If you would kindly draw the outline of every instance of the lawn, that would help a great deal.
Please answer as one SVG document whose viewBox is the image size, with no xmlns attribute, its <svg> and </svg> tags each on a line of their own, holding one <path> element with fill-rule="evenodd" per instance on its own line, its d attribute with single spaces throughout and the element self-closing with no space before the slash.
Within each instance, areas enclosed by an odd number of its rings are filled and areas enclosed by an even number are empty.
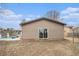
<svg viewBox="0 0 79 59">
<path fill-rule="evenodd" d="M 50 41 L 46 40 L 32 41 L 25 40 L 15 41 L 8 42 L 7 40 L 7 42 L 1 41 L 0 42 L 0 55 L 3 55 L 6 56 L 4 55 L 9 56 L 68 56 L 79 55 L 78 51 L 79 53 L 79 48 L 75 48 L 77 47 L 75 45 L 77 44 L 75 44 L 73 45 L 71 41 L 65 39 L 63 40 L 56 40 Z"/>
</svg>

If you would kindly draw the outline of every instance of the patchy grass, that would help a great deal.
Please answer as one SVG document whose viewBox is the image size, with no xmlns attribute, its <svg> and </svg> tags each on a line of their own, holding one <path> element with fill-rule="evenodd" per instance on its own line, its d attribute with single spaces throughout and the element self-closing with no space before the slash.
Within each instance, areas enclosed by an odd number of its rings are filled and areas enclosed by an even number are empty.
<svg viewBox="0 0 79 59">
<path fill-rule="evenodd" d="M 9 55 L 14 56 L 14 55 L 18 56 L 22 56 L 20 55 L 25 56 L 23 55 L 30 56 L 28 55 L 33 56 L 42 56 L 40 55 L 45 56 L 68 56 L 79 55 L 79 48 L 75 48 L 75 45 L 73 46 L 72 42 L 67 40 L 55 40 L 51 41 L 45 40 L 34 41 L 30 40 L 31 41 L 25 40 L 21 40 L 19 41 L 15 41 L 7 42 L 9 41 L 5 42 L 1 42 L 0 45 L 0 55 L 6 55 L 11 56 Z"/>
</svg>

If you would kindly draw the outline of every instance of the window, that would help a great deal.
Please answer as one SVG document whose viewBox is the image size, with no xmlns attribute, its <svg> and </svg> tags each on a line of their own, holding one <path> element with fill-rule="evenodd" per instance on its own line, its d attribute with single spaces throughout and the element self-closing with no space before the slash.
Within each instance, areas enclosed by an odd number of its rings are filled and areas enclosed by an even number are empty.
<svg viewBox="0 0 79 59">
<path fill-rule="evenodd" d="M 39 38 L 48 38 L 48 35 L 47 28 L 40 28 L 39 31 Z"/>
</svg>

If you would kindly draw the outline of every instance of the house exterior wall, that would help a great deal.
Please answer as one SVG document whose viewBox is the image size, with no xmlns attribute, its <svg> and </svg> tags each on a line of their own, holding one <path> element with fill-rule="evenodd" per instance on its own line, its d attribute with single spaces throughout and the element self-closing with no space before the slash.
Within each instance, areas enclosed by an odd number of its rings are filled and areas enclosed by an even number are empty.
<svg viewBox="0 0 79 59">
<path fill-rule="evenodd" d="M 29 24 L 22 26 L 22 39 L 33 39 L 38 40 L 39 38 L 39 34 L 38 30 L 40 27 L 44 27 L 48 29 L 48 39 L 51 40 L 58 39 L 56 40 L 63 39 L 64 39 L 64 25 L 59 24 L 51 22 L 44 20 L 40 20 L 42 21 L 39 21 Z"/>
<path fill-rule="evenodd" d="M 72 33 L 72 30 L 68 27 L 65 26 L 64 29 L 64 37 L 68 37 L 68 33 Z"/>
</svg>

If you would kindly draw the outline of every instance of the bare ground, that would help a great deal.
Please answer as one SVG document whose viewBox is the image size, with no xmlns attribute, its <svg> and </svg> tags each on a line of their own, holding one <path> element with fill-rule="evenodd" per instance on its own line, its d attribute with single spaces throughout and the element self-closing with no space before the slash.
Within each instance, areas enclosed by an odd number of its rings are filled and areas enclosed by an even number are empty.
<svg viewBox="0 0 79 59">
<path fill-rule="evenodd" d="M 5 56 L 68 56 L 79 55 L 79 48 L 76 48 L 75 46 L 76 44 L 73 45 L 71 41 L 65 39 L 63 40 L 56 40 L 50 41 L 46 40 L 32 41 L 23 40 L 17 41 L 13 41 L 9 42 L 7 41 L 8 42 L 0 41 L 0 55 Z"/>
</svg>

